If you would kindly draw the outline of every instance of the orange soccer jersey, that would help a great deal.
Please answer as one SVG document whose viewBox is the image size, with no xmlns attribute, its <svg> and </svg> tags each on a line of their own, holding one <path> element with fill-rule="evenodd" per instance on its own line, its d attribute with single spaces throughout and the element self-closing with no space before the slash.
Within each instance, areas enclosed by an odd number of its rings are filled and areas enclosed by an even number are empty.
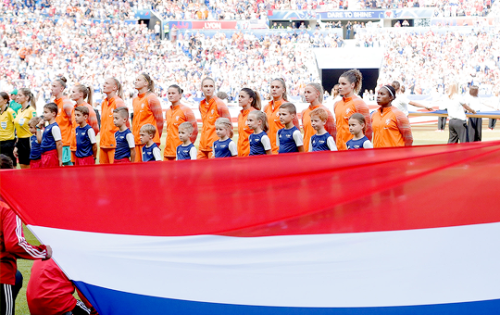
<svg viewBox="0 0 500 315">
<path fill-rule="evenodd" d="M 197 122 L 195 116 L 193 112 L 188 106 L 182 105 L 171 106 L 166 112 L 167 128 L 167 135 L 166 144 L 164 152 L 164 157 L 176 157 L 176 148 L 183 143 L 179 139 L 179 134 L 178 129 L 179 125 L 185 122 L 191 123 L 193 127 L 193 131 L 192 135 L 190 139 L 193 144 L 195 142 L 198 134 L 198 129 Z"/>
<path fill-rule="evenodd" d="M 217 97 L 213 96 L 207 104 L 206 99 L 202 100 L 199 107 L 202 119 L 203 124 L 201 134 L 199 146 L 199 151 L 212 152 L 212 146 L 214 141 L 218 140 L 215 130 L 215 121 L 219 118 L 228 118 L 231 122 L 231 117 L 228 109 L 225 103 Z"/>
<path fill-rule="evenodd" d="M 346 150 L 347 148 L 346 144 L 353 136 L 349 131 L 349 118 L 355 113 L 359 113 L 363 115 L 365 119 L 366 125 L 365 135 L 371 140 L 372 138 L 372 131 L 370 115 L 369 110 L 367 106 L 363 100 L 357 96 L 354 96 L 350 98 L 344 98 L 336 103 L 335 102 L 334 109 L 336 120 L 336 133 L 337 131 L 336 143 L 338 150 Z"/>
<path fill-rule="evenodd" d="M 54 102 L 58 107 L 58 113 L 56 117 L 56 121 L 61 131 L 62 142 L 63 146 L 70 146 L 71 142 L 71 131 L 73 127 L 72 115 L 73 107 L 73 102 L 67 98 L 63 96 L 63 97 L 54 100 Z"/>
<path fill-rule="evenodd" d="M 132 131 L 134 136 L 134 140 L 136 145 L 137 146 L 141 145 L 139 133 L 142 126 L 146 124 L 151 124 L 156 127 L 157 131 L 155 136 L 153 140 L 159 147 L 164 122 L 162 110 L 160 102 L 157 96 L 153 93 L 143 93 L 145 94 L 140 94 L 135 98 L 133 100 L 133 105 L 134 111 Z"/>
<path fill-rule="evenodd" d="M 91 126 L 94 131 L 96 136 L 99 132 L 99 127 L 97 117 L 95 112 L 91 105 L 85 103 L 79 106 L 84 106 L 88 108 L 89 112 L 89 115 L 87 119 L 87 123 Z M 77 151 L 76 132 L 76 127 L 78 126 L 76 122 L 74 108 L 75 108 L 79 105 L 74 105 L 71 115 L 72 122 L 70 148 L 71 151 Z"/>
<path fill-rule="evenodd" d="M 253 133 L 253 130 L 248 127 L 246 123 L 248 115 L 252 111 L 257 110 L 253 107 L 249 107 L 251 108 L 247 110 L 241 110 L 241 111 L 238 117 L 238 156 L 249 156 L 250 152 L 249 136 Z"/>
<path fill-rule="evenodd" d="M 105 149 L 115 149 L 116 145 L 116 142 L 114 134 L 120 129 L 114 125 L 113 118 L 113 111 L 117 108 L 126 106 L 124 102 L 120 97 L 117 96 L 109 99 L 105 98 L 101 106 L 101 111 L 100 148 Z M 127 127 L 129 127 L 129 123 L 127 120 Z"/>
<path fill-rule="evenodd" d="M 310 106 L 302 112 L 302 123 L 304 131 L 304 151 L 309 153 L 309 144 L 311 137 L 317 132 L 313 128 L 311 124 L 310 116 L 310 112 L 318 108 L 323 108 L 327 112 L 328 116 L 327 121 L 325 125 L 325 129 L 335 140 L 336 134 L 336 128 L 334 118 L 332 112 L 328 108 L 321 104 L 322 105 Z"/>
<path fill-rule="evenodd" d="M 280 100 L 275 102 L 271 100 L 268 105 L 264 108 L 264 112 L 266 113 L 268 121 L 269 127 L 267 134 L 270 140 L 273 154 L 278 154 L 279 147 L 277 146 L 276 139 L 277 134 L 278 130 L 284 128 L 284 125 L 280 122 L 279 117 L 279 109 L 282 104 L 288 102 L 284 100 Z M 297 116 L 292 123 L 300 130 L 299 122 Z"/>
<path fill-rule="evenodd" d="M 373 140 L 373 144 L 374 148 L 388 147 L 411 146 L 413 142 L 413 139 L 410 125 L 408 119 L 404 113 L 393 106 L 385 108 L 379 108 L 372 116 Z"/>
</svg>

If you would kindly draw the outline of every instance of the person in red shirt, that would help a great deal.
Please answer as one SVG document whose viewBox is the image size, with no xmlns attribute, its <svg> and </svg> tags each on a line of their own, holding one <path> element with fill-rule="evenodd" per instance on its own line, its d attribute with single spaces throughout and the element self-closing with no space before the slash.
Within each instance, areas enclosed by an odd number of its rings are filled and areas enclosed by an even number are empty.
<svg viewBox="0 0 500 315">
<path fill-rule="evenodd" d="M 0 315 L 11 315 L 15 314 L 15 300 L 19 291 L 22 286 L 22 276 L 17 271 L 17 258 L 32 259 L 30 260 L 41 259 L 49 259 L 52 255 L 52 250 L 50 246 L 46 245 L 34 246 L 28 243 L 24 237 L 22 224 L 21 220 L 7 204 L 0 198 L 0 225 L 1 229 L 0 234 Z M 13 169 L 13 163 L 11 159 L 5 155 L 0 154 L 0 169 Z"/>
<path fill-rule="evenodd" d="M 67 277 L 52 259 L 44 261 L 36 260 L 31 268 L 31 277 L 27 287 L 26 295 L 28 305 L 31 315 L 53 315 L 68 314 L 79 315 L 98 314 L 90 303 Z M 77 300 L 73 295 L 76 289 L 79 296 L 82 301 Z"/>
</svg>

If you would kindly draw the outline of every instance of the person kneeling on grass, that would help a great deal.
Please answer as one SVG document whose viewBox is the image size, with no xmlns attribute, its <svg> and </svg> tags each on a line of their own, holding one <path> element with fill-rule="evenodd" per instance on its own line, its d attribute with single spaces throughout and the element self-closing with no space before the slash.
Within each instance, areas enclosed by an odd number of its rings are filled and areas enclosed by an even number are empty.
<svg viewBox="0 0 500 315">
<path fill-rule="evenodd" d="M 28 305 L 31 315 L 81 315 L 98 314 L 92 306 L 83 295 L 67 277 L 52 259 L 44 261 L 36 260 L 31 268 L 31 276 L 26 293 Z M 77 300 L 73 295 L 76 290 L 82 301 Z"/>
</svg>

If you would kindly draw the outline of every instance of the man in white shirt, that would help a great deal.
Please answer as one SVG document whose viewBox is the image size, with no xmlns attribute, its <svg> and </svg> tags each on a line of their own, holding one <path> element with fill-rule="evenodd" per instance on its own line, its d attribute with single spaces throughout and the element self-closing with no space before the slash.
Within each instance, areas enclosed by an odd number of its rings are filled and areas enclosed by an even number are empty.
<svg viewBox="0 0 500 315">
<path fill-rule="evenodd" d="M 482 141 L 482 118 L 478 118 L 470 117 L 468 123 L 467 129 L 468 129 L 469 142 Z M 468 105 L 472 109 L 476 112 L 480 112 L 483 108 L 483 105 L 481 101 L 478 96 L 479 87 L 474 85 L 470 87 L 469 92 L 470 96 L 467 101 Z"/>
<path fill-rule="evenodd" d="M 397 98 L 392 101 L 392 105 L 395 106 L 407 116 L 408 116 L 409 112 L 408 109 L 408 105 L 411 105 L 417 107 L 424 108 L 430 111 L 434 110 L 433 109 L 432 107 L 425 106 L 419 103 L 412 101 L 409 100 L 404 94 L 404 86 L 402 87 L 398 81 L 393 81 L 391 85 L 396 91 L 396 97 Z"/>
<path fill-rule="evenodd" d="M 448 143 L 458 143 L 459 141 L 462 143 L 468 142 L 467 123 L 467 118 L 465 113 L 464 108 L 468 111 L 475 114 L 476 112 L 465 103 L 457 93 L 448 97 L 447 106 L 449 122 L 449 138 Z"/>
</svg>

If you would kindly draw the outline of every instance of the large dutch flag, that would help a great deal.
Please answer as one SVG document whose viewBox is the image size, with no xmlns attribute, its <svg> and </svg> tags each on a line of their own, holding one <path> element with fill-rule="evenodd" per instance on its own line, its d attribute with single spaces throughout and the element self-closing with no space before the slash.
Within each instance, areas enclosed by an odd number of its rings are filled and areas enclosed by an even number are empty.
<svg viewBox="0 0 500 315">
<path fill-rule="evenodd" d="M 292 154 L 284 156 L 224 159 L 207 161 L 167 162 L 22 171 L 5 171 L 1 173 L 1 194 L 42 242 L 53 247 L 55 261 L 76 284 L 101 314 L 444 314 L 491 314 L 500 312 L 500 215 L 499 206 L 500 142 L 357 151 L 353 152 Z"/>
</svg>

